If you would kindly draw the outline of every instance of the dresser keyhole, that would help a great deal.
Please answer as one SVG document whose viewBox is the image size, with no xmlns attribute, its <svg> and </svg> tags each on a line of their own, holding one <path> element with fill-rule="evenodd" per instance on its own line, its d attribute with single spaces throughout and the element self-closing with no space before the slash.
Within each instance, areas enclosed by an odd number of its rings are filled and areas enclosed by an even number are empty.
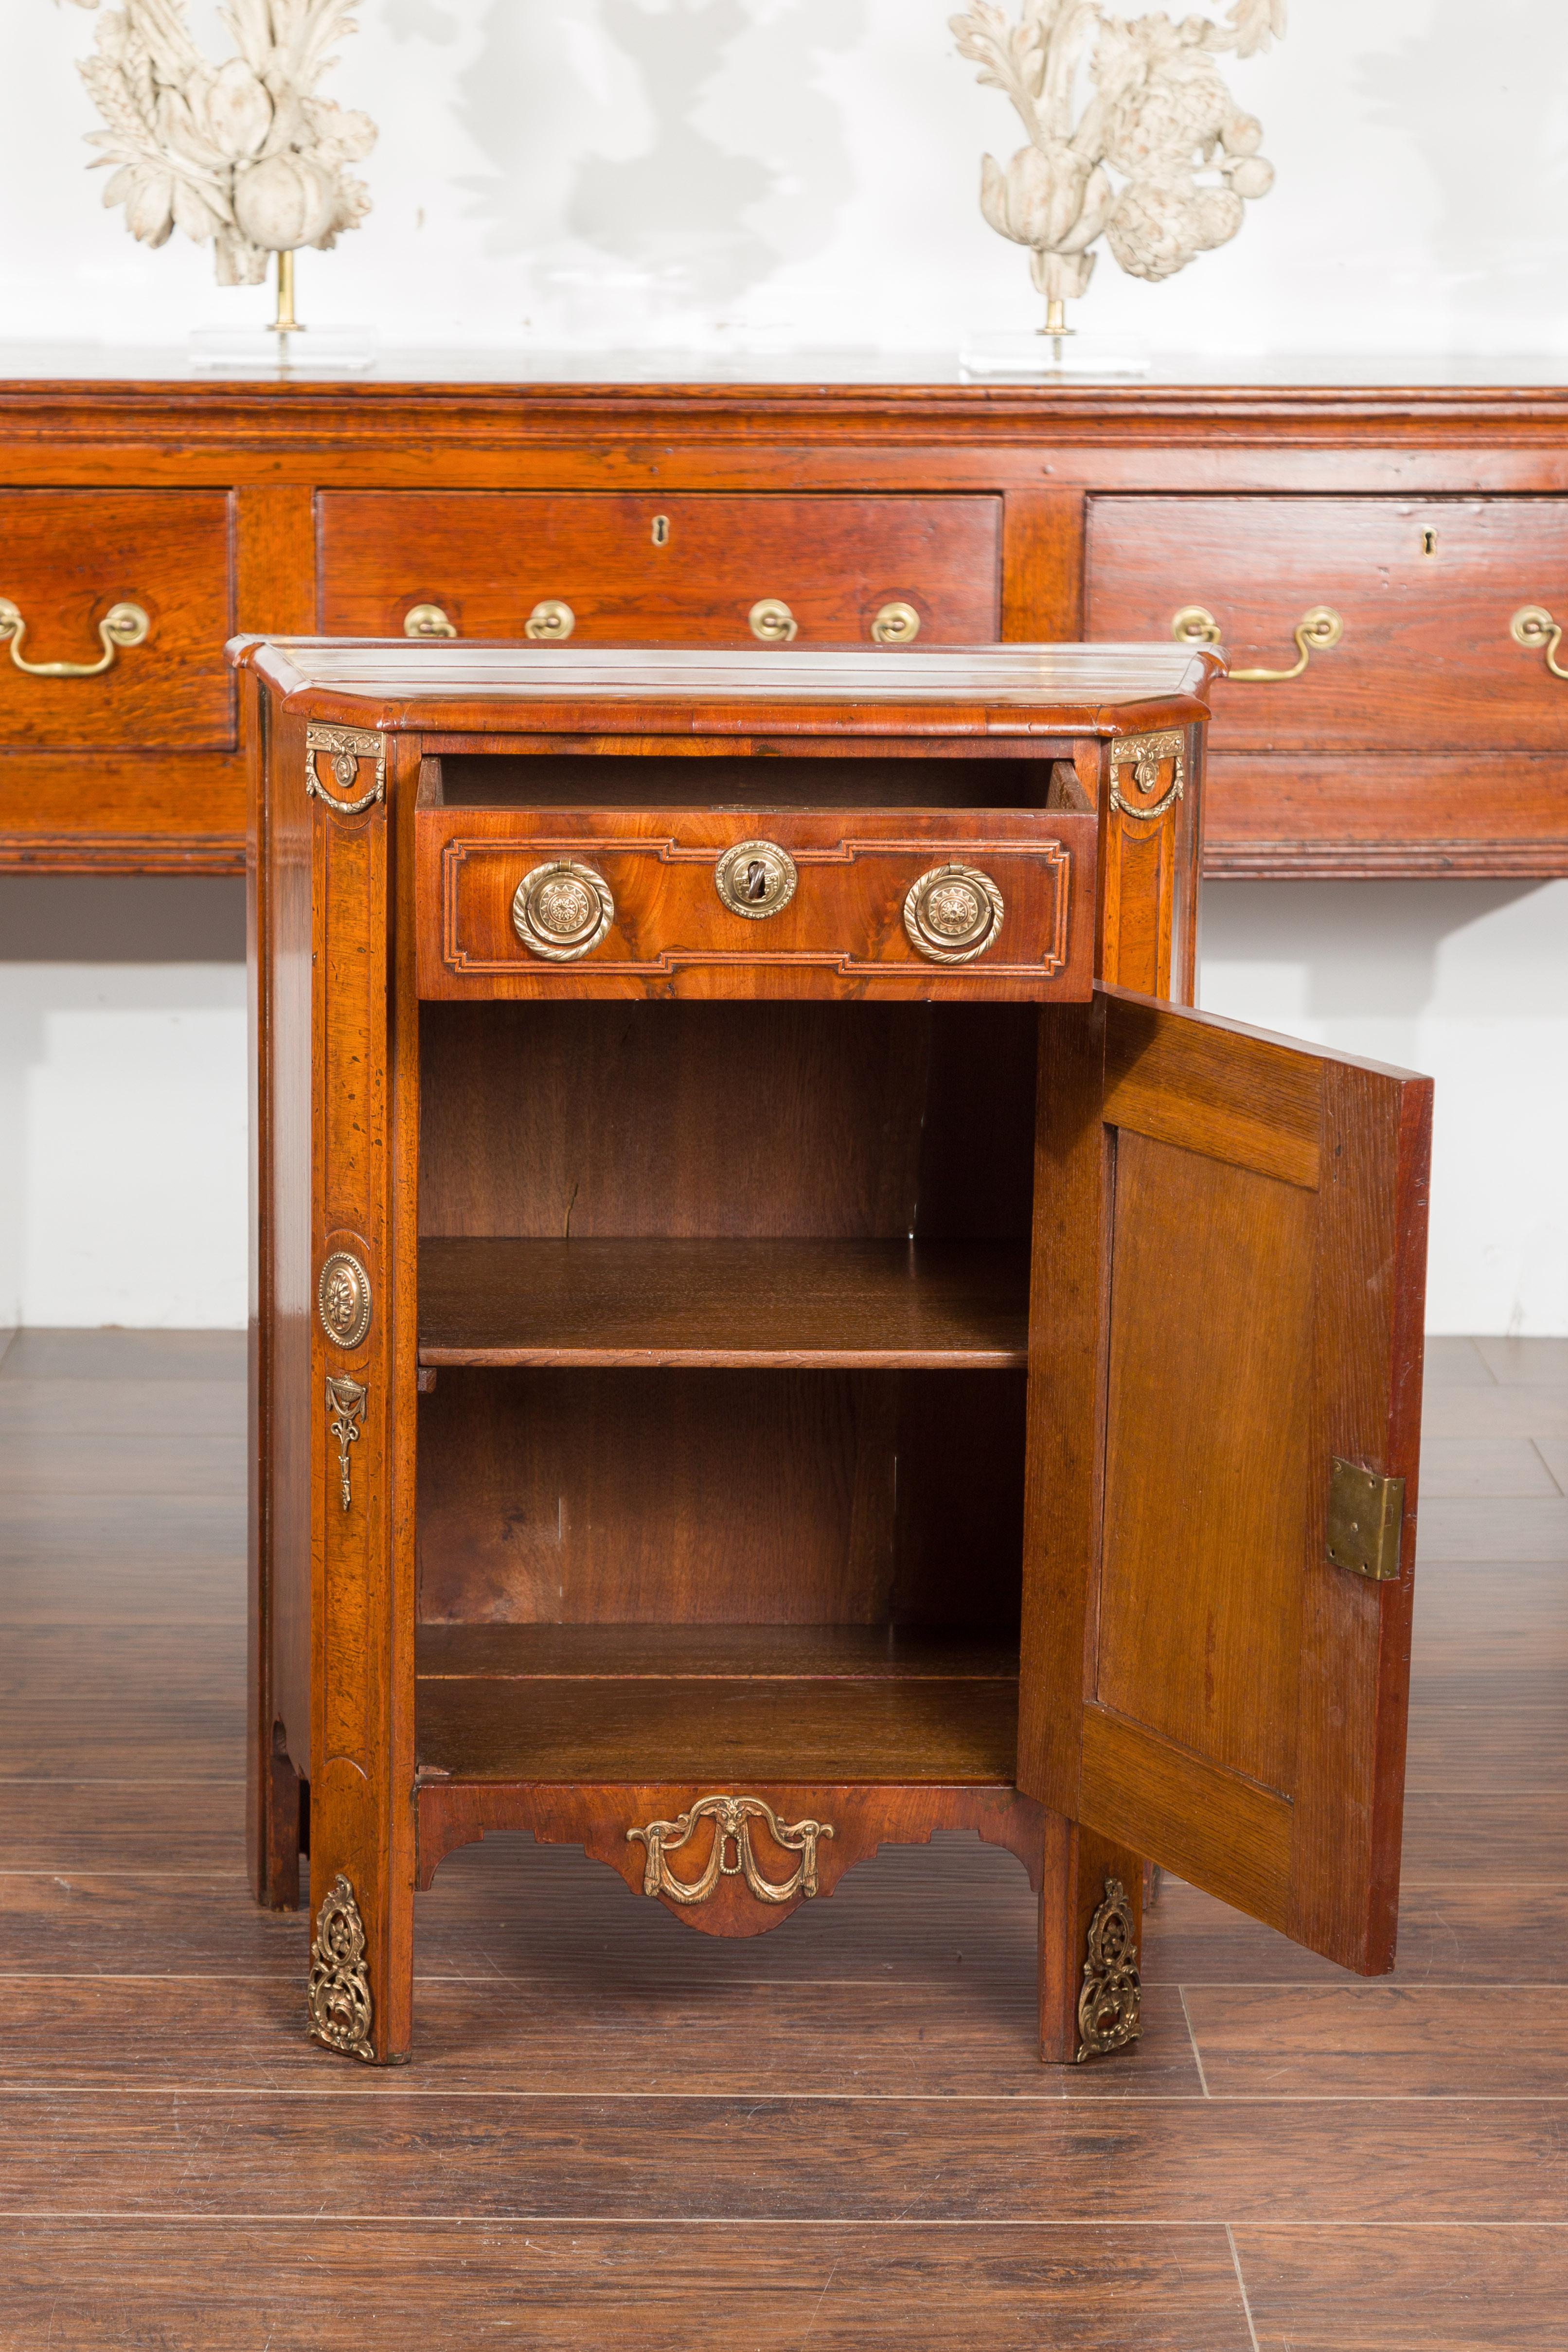
<svg viewBox="0 0 1568 2352">
<path fill-rule="evenodd" d="M 757 903 L 765 898 L 768 889 L 768 877 L 767 869 L 761 861 L 753 859 L 747 866 L 745 895 L 749 902 Z"/>
<path fill-rule="evenodd" d="M 1437 535 L 1435 530 L 1427 529 L 1423 531 L 1423 552 L 1426 557 L 1435 557 L 1437 550 Z"/>
<path fill-rule="evenodd" d="M 668 543 L 670 536 L 670 522 L 668 515 L 660 514 L 653 517 L 651 532 L 652 543 L 658 547 L 663 547 Z"/>
</svg>

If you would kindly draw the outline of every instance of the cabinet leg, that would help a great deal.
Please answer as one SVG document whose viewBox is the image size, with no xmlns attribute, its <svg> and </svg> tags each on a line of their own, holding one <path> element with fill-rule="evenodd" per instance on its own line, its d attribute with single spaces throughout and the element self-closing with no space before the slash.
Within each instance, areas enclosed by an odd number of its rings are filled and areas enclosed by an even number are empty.
<svg viewBox="0 0 1568 2352">
<path fill-rule="evenodd" d="M 258 1902 L 273 1909 L 300 1908 L 300 1860 L 307 1843 L 303 1830 L 308 1791 L 283 1746 L 282 1726 L 276 1726 L 266 1756 L 259 1795 L 259 1850 L 253 1875 L 253 1890 Z"/>
<path fill-rule="evenodd" d="M 1138 2035 L 1137 1957 L 1142 1937 L 1143 1864 L 1140 1856 L 1057 1814 L 1044 1815 L 1044 1852 L 1040 1897 L 1039 2002 L 1040 2055 L 1043 2063 L 1063 2064 L 1130 2044 Z"/>
<path fill-rule="evenodd" d="M 367 1868 L 329 1859 L 328 1840 L 322 1834 L 310 1864 L 312 1946 L 307 2005 L 309 2034 L 327 2049 L 370 2063 L 406 2063 L 411 2041 L 413 1979 L 413 1887 L 393 1880 L 389 1855 Z"/>
</svg>

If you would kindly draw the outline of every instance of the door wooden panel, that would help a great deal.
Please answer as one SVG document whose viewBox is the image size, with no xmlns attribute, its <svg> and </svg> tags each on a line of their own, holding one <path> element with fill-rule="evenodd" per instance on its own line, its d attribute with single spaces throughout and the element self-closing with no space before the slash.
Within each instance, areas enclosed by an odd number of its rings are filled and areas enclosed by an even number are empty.
<svg viewBox="0 0 1568 2352">
<path fill-rule="evenodd" d="M 233 630 L 230 501 L 226 491 L 58 489 L 15 489 L 0 494 L 0 594 L 20 610 L 26 628 L 19 651 L 29 663 L 95 663 L 104 650 L 97 625 L 118 604 L 131 602 L 144 611 L 152 625 L 144 643 L 118 649 L 112 665 L 100 675 L 60 678 L 25 674 L 12 660 L 10 643 L 0 645 L 0 747 L 76 750 L 226 750 L 235 744 L 235 688 L 223 649 Z"/>
<path fill-rule="evenodd" d="M 1019 1786 L 1026 1791 L 1346 1965 L 1373 1974 L 1393 1965 L 1408 1671 L 1431 1088 L 1429 1080 L 1318 1052 L 1140 996 L 1102 989 L 1090 1018 L 1044 1014 L 1040 1159 L 1052 1172 L 1037 1211 Z M 1324 1523 L 1334 1458 L 1407 1481 L 1400 1575 L 1377 1584 L 1330 1562 Z"/>
<path fill-rule="evenodd" d="M 556 599 L 571 606 L 578 642 L 755 644 L 748 614 L 764 598 L 786 604 L 796 621 L 799 643 L 868 642 L 877 614 L 890 603 L 909 604 L 921 617 L 921 645 L 994 642 L 1000 634 L 1002 500 L 994 497 L 551 494 L 496 492 L 325 492 L 318 501 L 321 626 L 328 635 L 402 635 L 406 614 L 420 603 L 438 606 L 463 637 L 521 639 L 537 604 Z"/>
<path fill-rule="evenodd" d="M 1302 677 L 1280 684 L 1217 683 L 1214 694 L 1213 753 L 1371 751 L 1464 755 L 1482 740 L 1488 752 L 1561 753 L 1568 744 L 1568 685 L 1551 677 L 1541 656 L 1512 642 L 1510 619 L 1525 604 L 1543 604 L 1568 620 L 1568 500 L 1552 498 L 1401 499 L 1364 498 L 1240 496 L 1221 498 L 1110 497 L 1090 499 L 1087 559 L 1087 634 L 1097 640 L 1169 639 L 1175 613 L 1197 604 L 1214 614 L 1233 668 L 1288 668 L 1298 657 L 1293 632 L 1310 609 L 1328 605 L 1343 620 L 1343 639 L 1333 650 L 1315 651 Z M 1495 830 L 1494 818 L 1478 810 L 1470 835 Z"/>
</svg>

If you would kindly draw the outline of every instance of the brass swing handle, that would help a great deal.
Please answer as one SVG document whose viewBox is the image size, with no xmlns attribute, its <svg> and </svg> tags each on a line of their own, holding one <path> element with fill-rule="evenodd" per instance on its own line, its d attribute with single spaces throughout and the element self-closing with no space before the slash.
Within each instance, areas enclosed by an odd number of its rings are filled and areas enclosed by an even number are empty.
<svg viewBox="0 0 1568 2352">
<path fill-rule="evenodd" d="M 1526 605 L 1514 614 L 1510 625 L 1510 634 L 1515 642 L 1530 650 L 1542 650 L 1549 672 L 1555 677 L 1568 681 L 1568 670 L 1558 662 L 1556 656 L 1563 635 L 1563 625 L 1555 624 L 1551 613 L 1539 606 Z"/>
<path fill-rule="evenodd" d="M 1312 652 L 1331 650 L 1341 643 L 1344 633 L 1342 617 L 1327 605 L 1310 609 L 1293 633 L 1300 657 L 1292 667 L 1285 669 L 1230 669 L 1228 677 L 1234 683 L 1271 683 L 1293 681 L 1306 673 Z M 1195 605 L 1184 608 L 1173 617 L 1173 635 L 1181 643 L 1219 645 L 1223 634 L 1213 614 L 1205 608 Z"/>
<path fill-rule="evenodd" d="M 8 599 L 0 598 L 0 639 L 9 639 L 11 659 L 16 667 L 28 676 L 53 677 L 89 677 L 103 674 L 114 664 L 119 649 L 141 645 L 150 635 L 151 622 L 144 609 L 131 602 L 116 603 L 97 625 L 103 650 L 100 658 L 92 663 L 54 662 L 35 663 L 23 657 L 21 647 L 27 625 L 19 608 Z"/>
</svg>

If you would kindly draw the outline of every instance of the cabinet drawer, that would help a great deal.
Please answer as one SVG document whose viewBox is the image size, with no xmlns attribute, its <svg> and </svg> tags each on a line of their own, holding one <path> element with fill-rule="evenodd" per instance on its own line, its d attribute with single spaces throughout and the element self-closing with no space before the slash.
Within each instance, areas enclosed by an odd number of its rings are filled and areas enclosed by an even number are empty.
<svg viewBox="0 0 1568 2352">
<path fill-rule="evenodd" d="M 1560 751 L 1568 728 L 1568 686 L 1551 677 L 1542 655 L 1512 641 L 1510 620 L 1526 604 L 1544 605 L 1568 621 L 1568 499 L 1532 499 L 1401 500 L 1375 498 L 1112 498 L 1090 501 L 1087 588 L 1089 635 L 1100 639 L 1170 638 L 1177 612 L 1200 605 L 1214 615 L 1233 668 L 1289 668 L 1299 658 L 1294 632 L 1313 607 L 1329 607 L 1342 621 L 1343 637 L 1332 649 L 1314 650 L 1301 677 L 1280 683 L 1216 682 L 1210 748 L 1216 753 L 1374 751 L 1426 754 Z"/>
<path fill-rule="evenodd" d="M 60 750 L 121 749 L 195 751 L 231 748 L 235 739 L 233 680 L 223 652 L 233 627 L 229 499 L 226 492 L 89 490 L 16 490 L 0 493 L 0 595 L 20 614 L 25 634 L 0 645 L 0 747 Z M 95 675 L 34 676 L 16 663 L 94 665 L 110 649 L 99 625 L 120 604 L 138 607 L 149 625 L 143 641 L 113 645 L 113 659 Z"/>
<path fill-rule="evenodd" d="M 1001 501 L 994 497 L 685 496 L 396 492 L 321 495 L 319 503 L 321 625 L 328 635 L 402 635 L 409 613 L 426 606 L 466 638 L 522 638 L 541 606 L 564 608 L 572 623 L 543 621 L 550 635 L 605 643 L 752 643 L 772 626 L 785 643 L 785 624 L 751 616 L 759 606 L 783 607 L 800 642 L 868 642 L 889 608 L 905 608 L 892 625 L 923 644 L 994 642 L 999 632 Z"/>
<path fill-rule="evenodd" d="M 418 814 L 418 989 L 424 998 L 707 996 L 1088 999 L 1092 981 L 1096 819 L 1032 811 L 490 811 L 437 808 Z M 775 911 L 742 912 L 736 903 L 760 900 Z"/>
</svg>

